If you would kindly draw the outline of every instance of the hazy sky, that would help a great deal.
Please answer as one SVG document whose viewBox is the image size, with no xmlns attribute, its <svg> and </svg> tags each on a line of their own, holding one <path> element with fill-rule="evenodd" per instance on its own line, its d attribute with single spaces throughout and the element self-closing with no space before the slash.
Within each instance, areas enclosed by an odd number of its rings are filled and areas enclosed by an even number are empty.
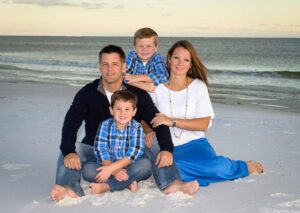
<svg viewBox="0 0 300 213">
<path fill-rule="evenodd" d="M 94 36 L 132 36 L 137 29 L 146 26 L 154 28 L 160 36 L 214 36 L 218 37 L 222 36 L 259 37 L 300 37 L 300 0 L 0 0 L 0 35 L 39 35 Z"/>
</svg>

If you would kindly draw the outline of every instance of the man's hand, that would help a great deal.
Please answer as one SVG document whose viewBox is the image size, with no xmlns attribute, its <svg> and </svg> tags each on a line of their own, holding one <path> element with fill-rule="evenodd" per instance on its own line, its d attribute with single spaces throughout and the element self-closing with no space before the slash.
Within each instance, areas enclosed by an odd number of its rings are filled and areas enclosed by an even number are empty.
<svg viewBox="0 0 300 213">
<path fill-rule="evenodd" d="M 171 153 L 168 151 L 160 151 L 157 156 L 156 162 L 156 166 L 157 164 L 158 168 L 160 168 L 172 165 L 173 163 L 173 157 L 172 153 Z"/>
<path fill-rule="evenodd" d="M 67 168 L 71 169 L 80 170 L 81 168 L 81 162 L 79 156 L 75 153 L 71 153 L 67 155 L 64 158 L 64 166 Z"/>
</svg>

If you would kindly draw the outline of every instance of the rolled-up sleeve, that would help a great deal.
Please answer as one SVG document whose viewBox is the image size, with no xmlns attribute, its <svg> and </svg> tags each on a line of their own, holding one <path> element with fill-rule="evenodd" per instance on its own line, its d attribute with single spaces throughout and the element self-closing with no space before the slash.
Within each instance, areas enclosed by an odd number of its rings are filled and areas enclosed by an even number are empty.
<svg viewBox="0 0 300 213">
<path fill-rule="evenodd" d="M 113 160 L 110 158 L 108 145 L 109 141 L 108 125 L 106 122 L 102 122 L 104 123 L 101 123 L 98 129 L 98 131 L 95 138 L 94 148 L 94 152 L 98 162 L 101 162 L 105 160 Z"/>
<path fill-rule="evenodd" d="M 161 55 L 157 53 L 154 57 L 151 62 L 150 68 L 150 72 L 149 76 L 152 80 L 155 86 L 158 86 L 159 84 L 167 82 L 169 78 L 169 74 L 167 70 L 166 63 L 165 65 L 164 59 Z"/>
</svg>

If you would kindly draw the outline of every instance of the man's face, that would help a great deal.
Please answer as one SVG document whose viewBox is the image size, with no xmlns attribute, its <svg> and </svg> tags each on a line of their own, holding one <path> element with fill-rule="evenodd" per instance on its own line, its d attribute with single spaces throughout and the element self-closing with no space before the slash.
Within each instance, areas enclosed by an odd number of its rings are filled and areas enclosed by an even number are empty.
<svg viewBox="0 0 300 213">
<path fill-rule="evenodd" d="M 123 63 L 119 55 L 120 54 L 114 53 L 107 54 L 109 53 L 103 53 L 101 57 L 101 61 L 99 65 L 100 73 L 102 74 L 102 78 L 103 82 L 107 84 L 111 84 L 122 83 L 123 79 L 123 75 L 122 77 L 123 72 L 125 72 L 126 65 L 124 61 Z"/>
</svg>

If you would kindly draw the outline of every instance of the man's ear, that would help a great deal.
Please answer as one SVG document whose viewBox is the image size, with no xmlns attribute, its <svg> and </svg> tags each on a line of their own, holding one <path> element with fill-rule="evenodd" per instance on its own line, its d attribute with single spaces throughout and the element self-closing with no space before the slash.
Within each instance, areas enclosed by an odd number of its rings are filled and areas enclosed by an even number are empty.
<svg viewBox="0 0 300 213">
<path fill-rule="evenodd" d="M 124 62 L 122 66 L 122 73 L 126 73 L 126 63 Z"/>
<path fill-rule="evenodd" d="M 113 114 L 113 110 L 111 106 L 109 107 L 110 113 L 112 116 Z"/>
<path fill-rule="evenodd" d="M 98 69 L 101 74 L 102 72 L 101 71 L 100 64 L 99 62 L 98 65 Z"/>
</svg>

